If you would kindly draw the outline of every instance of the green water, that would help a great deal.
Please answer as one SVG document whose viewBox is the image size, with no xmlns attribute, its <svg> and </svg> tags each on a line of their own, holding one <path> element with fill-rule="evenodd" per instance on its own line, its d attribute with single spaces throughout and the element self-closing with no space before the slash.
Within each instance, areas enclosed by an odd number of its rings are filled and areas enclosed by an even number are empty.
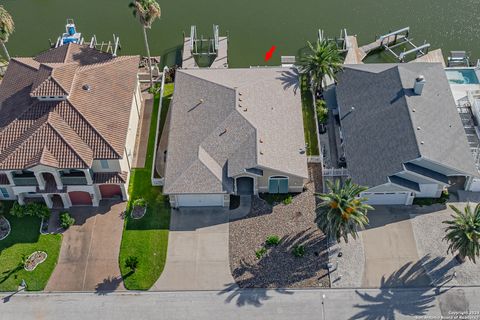
<svg viewBox="0 0 480 320">
<path fill-rule="evenodd" d="M 279 65 L 281 55 L 296 55 L 304 47 L 307 40 L 315 40 L 318 28 L 323 28 L 328 35 L 334 36 L 339 34 L 341 28 L 346 27 L 351 34 L 357 34 L 360 44 L 371 42 L 375 36 L 410 25 L 413 39 L 420 45 L 425 39 L 432 44 L 432 48 L 442 48 L 445 55 L 451 50 L 467 50 L 472 58 L 480 58 L 480 0 L 402 0 L 299 0 L 295 1 L 277 0 L 243 0 L 239 1 L 219 0 L 158 0 L 163 10 L 161 19 L 155 22 L 149 33 L 152 55 L 162 55 L 162 63 L 173 64 L 178 54 L 178 50 L 182 43 L 182 31 L 189 32 L 191 23 L 198 26 L 198 34 L 211 35 L 212 24 L 219 24 L 221 34 L 228 30 L 230 35 L 229 50 L 229 62 L 231 67 L 265 65 L 263 58 L 266 51 L 273 45 L 278 47 L 269 65 Z M 15 19 L 16 30 L 7 44 L 12 56 L 29 56 L 48 48 L 48 38 L 54 40 L 63 32 L 66 18 L 74 18 L 78 29 L 89 39 L 94 32 L 99 40 L 110 40 L 113 33 L 119 35 L 122 43 L 122 54 L 144 54 L 144 49 L 141 29 L 128 8 L 129 0 L 0 0 Z"/>
</svg>

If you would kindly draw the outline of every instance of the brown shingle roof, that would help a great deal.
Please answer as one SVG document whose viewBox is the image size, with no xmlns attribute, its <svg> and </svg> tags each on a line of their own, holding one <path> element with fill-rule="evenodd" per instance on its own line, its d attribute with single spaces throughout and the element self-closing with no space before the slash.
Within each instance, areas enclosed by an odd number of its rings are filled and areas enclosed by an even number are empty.
<svg viewBox="0 0 480 320">
<path fill-rule="evenodd" d="M 0 169 L 20 169 L 40 164 L 63 168 L 85 168 L 90 166 L 93 159 L 121 158 L 123 155 L 133 97 L 137 84 L 138 56 L 115 57 L 88 47 L 75 44 L 71 44 L 43 52 L 35 58 L 16 58 L 12 59 L 0 87 Z M 64 101 L 38 101 L 35 96 L 61 96 L 69 96 Z M 91 89 L 87 91 L 83 88 L 87 83 Z"/>
</svg>

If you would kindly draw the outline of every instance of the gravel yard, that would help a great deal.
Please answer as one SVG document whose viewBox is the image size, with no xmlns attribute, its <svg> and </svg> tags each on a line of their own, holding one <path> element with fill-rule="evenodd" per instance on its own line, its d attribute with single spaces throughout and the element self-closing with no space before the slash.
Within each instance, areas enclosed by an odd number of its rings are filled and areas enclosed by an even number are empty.
<svg viewBox="0 0 480 320">
<path fill-rule="evenodd" d="M 439 284 L 448 281 L 447 285 L 480 285 L 480 263 L 475 264 L 467 259 L 467 261 L 461 265 L 456 261 L 455 256 L 447 253 L 448 243 L 442 240 L 445 234 L 443 221 L 451 219 L 450 215 L 454 212 L 448 207 L 438 211 L 425 214 L 411 215 L 411 222 L 413 229 L 419 257 L 428 257 L 435 260 L 436 264 L 425 264 L 424 267 L 428 269 L 429 274 L 434 283 Z M 464 204 L 456 203 L 455 205 L 463 212 Z M 452 276 L 454 271 L 456 271 L 456 277 Z"/>
<path fill-rule="evenodd" d="M 240 287 L 290 288 L 329 287 L 329 280 L 326 268 L 327 258 L 326 241 L 314 222 L 315 214 L 314 182 L 309 182 L 306 191 L 294 197 L 290 205 L 278 204 L 273 207 L 258 197 L 254 197 L 251 213 L 244 218 L 230 223 L 230 265 L 234 279 Z M 282 241 L 276 246 L 265 246 L 265 239 L 271 235 L 278 235 Z M 302 257 L 295 257 L 292 253 L 292 249 L 297 245 L 304 245 L 306 254 Z M 257 258 L 255 251 L 263 247 L 267 248 L 267 252 L 262 258 Z"/>
</svg>

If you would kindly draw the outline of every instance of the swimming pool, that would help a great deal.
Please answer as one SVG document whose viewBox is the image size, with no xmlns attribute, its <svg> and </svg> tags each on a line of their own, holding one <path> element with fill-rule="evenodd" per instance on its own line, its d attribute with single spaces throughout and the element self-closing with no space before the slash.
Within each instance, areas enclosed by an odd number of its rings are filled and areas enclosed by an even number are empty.
<svg viewBox="0 0 480 320">
<path fill-rule="evenodd" d="M 446 73 L 449 83 L 454 84 L 480 84 L 480 82 L 475 71 L 475 69 L 471 68 L 467 68 L 469 69 L 446 69 Z"/>
</svg>

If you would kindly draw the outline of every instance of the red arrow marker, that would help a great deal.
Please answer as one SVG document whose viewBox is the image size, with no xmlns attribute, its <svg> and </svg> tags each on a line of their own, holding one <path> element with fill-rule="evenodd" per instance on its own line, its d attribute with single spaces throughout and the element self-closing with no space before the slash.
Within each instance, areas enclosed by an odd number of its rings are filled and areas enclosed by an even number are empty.
<svg viewBox="0 0 480 320">
<path fill-rule="evenodd" d="M 268 52 L 267 50 L 267 53 L 265 55 L 265 60 L 266 62 L 271 58 L 273 54 L 276 49 L 276 46 L 272 46 Z"/>
</svg>

